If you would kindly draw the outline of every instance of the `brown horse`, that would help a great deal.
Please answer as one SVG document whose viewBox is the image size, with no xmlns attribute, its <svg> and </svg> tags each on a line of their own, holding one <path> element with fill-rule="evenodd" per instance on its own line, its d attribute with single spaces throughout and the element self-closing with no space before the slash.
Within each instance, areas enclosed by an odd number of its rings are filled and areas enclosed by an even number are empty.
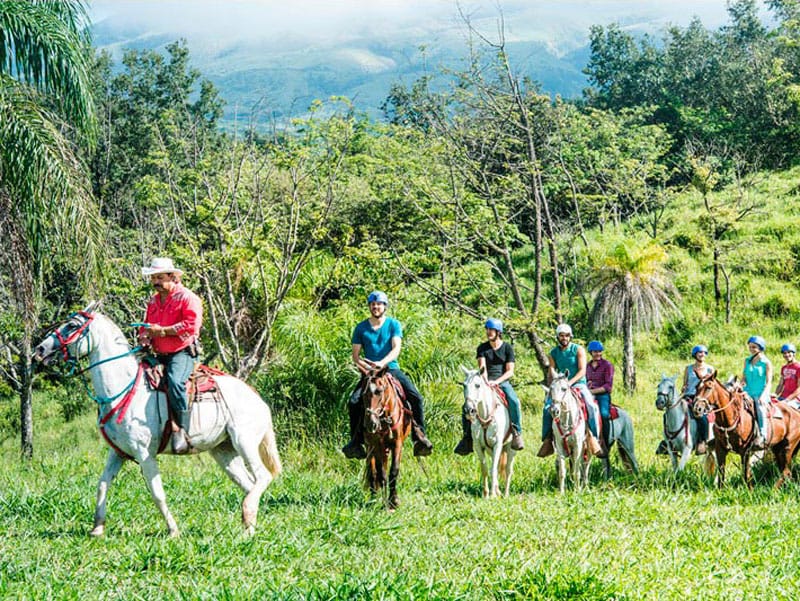
<svg viewBox="0 0 800 601">
<path fill-rule="evenodd" d="M 697 416 L 710 413 L 716 414 L 714 425 L 716 453 L 720 488 L 724 483 L 726 459 L 728 452 L 732 451 L 740 455 L 744 479 L 749 489 L 753 487 L 750 456 L 759 450 L 753 447 L 754 431 L 754 409 L 751 401 L 740 388 L 734 387 L 730 390 L 716 379 L 716 371 L 701 380 L 697 387 L 693 410 Z M 779 488 L 786 480 L 791 479 L 791 462 L 800 440 L 800 413 L 785 402 L 780 402 L 773 405 L 781 411 L 771 410 L 765 420 L 766 447 L 772 450 L 781 475 L 774 487 Z"/>
<path fill-rule="evenodd" d="M 387 482 L 388 457 L 391 453 L 391 466 L 388 470 L 388 483 L 389 493 L 387 508 L 393 511 L 399 504 L 396 488 L 404 441 L 409 435 L 412 421 L 410 411 L 406 409 L 398 393 L 394 379 L 384 368 L 367 376 L 362 387 L 362 398 L 365 410 L 364 421 L 364 433 L 367 452 L 365 478 L 372 492 L 377 493 L 383 490 Z"/>
</svg>

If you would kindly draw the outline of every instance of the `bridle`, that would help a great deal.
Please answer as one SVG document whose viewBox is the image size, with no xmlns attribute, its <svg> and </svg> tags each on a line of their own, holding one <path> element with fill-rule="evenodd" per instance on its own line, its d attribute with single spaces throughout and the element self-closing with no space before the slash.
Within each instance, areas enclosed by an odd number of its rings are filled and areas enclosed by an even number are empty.
<svg viewBox="0 0 800 601">
<path fill-rule="evenodd" d="M 392 432 L 396 431 L 400 424 L 401 420 L 395 420 L 392 414 L 394 413 L 394 397 L 391 393 L 392 384 L 385 375 L 373 375 L 368 376 L 364 389 L 365 394 L 369 394 L 369 403 L 364 402 L 365 413 L 382 426 L 375 432 L 379 432 L 386 428 Z M 376 396 L 379 397 L 380 404 L 377 408 L 373 409 L 374 403 L 373 401 Z M 384 384 L 380 386 L 375 383 L 380 378 L 386 378 Z"/>
<path fill-rule="evenodd" d="M 73 356 L 70 352 L 69 347 L 74 344 L 82 342 L 84 339 L 89 340 L 90 332 L 89 327 L 96 314 L 83 311 L 78 311 L 71 314 L 63 324 L 52 329 L 49 335 L 45 337 L 45 340 L 50 337 L 54 338 L 58 344 L 58 349 L 62 354 L 64 362 L 74 368 L 77 364 L 78 358 Z M 76 328 L 65 337 L 62 333 L 63 328 L 73 323 L 76 323 Z"/>
<path fill-rule="evenodd" d="M 464 382 L 464 393 L 468 408 L 468 419 L 473 420 L 477 420 L 481 427 L 485 432 L 488 428 L 495 420 L 495 410 L 497 401 L 495 393 L 490 388 L 489 392 L 491 399 L 491 404 L 488 409 L 486 418 L 482 418 L 476 408 L 482 399 L 470 397 L 470 392 L 471 388 L 480 389 L 484 383 L 488 388 L 488 384 L 482 374 L 475 373 Z M 481 382 L 476 382 L 472 387 L 471 384 L 476 378 L 480 378 Z"/>
<path fill-rule="evenodd" d="M 564 395 L 557 399 L 552 394 L 552 384 L 551 386 L 551 398 L 552 404 L 550 408 L 550 412 L 554 423 L 557 428 L 562 439 L 566 455 L 570 455 L 567 439 L 574 434 L 583 422 L 583 417 L 579 401 L 575 396 L 570 386 L 568 385 Z M 567 395 L 571 395 L 575 401 L 576 405 L 575 417 L 569 409 Z M 566 432 L 562 425 L 563 421 L 562 416 L 562 410 L 570 419 L 566 426 Z M 554 411 L 555 407 L 559 411 Z"/>
<path fill-rule="evenodd" d="M 711 401 L 709 396 L 702 396 L 698 393 L 695 397 L 695 407 L 699 401 L 703 403 L 709 408 L 704 414 L 716 414 L 721 413 L 730 406 L 734 405 L 734 396 L 735 392 L 729 390 L 729 400 L 727 404 L 723 406 Z M 714 427 L 719 430 L 726 433 L 733 431 L 738 427 L 741 421 L 741 408 L 736 414 L 736 418 L 730 426 L 721 426 L 715 422 Z M 701 380 L 701 386 L 709 385 L 713 391 L 715 387 L 712 379 Z M 712 406 L 717 408 L 711 409 Z"/>
<path fill-rule="evenodd" d="M 657 409 L 665 411 L 665 412 L 677 406 L 681 401 L 681 396 L 675 393 L 677 390 L 674 383 L 671 378 L 664 381 L 669 381 L 672 391 L 671 395 L 669 393 L 662 391 L 657 391 L 656 396 L 656 405 Z M 659 399 L 666 399 L 661 404 L 659 407 Z M 668 400 L 672 397 L 672 403 Z"/>
</svg>

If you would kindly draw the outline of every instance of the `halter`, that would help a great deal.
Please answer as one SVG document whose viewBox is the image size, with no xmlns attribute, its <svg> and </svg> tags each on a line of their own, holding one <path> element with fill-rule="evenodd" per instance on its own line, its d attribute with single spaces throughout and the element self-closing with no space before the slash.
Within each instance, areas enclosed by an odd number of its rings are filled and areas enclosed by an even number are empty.
<svg viewBox="0 0 800 601">
<path fill-rule="evenodd" d="M 680 402 L 682 397 L 679 395 L 675 394 L 676 390 L 674 383 L 671 379 L 665 379 L 665 381 L 670 381 L 672 386 L 672 397 L 675 402 L 669 403 L 668 401 L 664 403 L 663 411 L 667 411 L 677 406 Z M 658 399 L 662 397 L 670 398 L 667 392 L 656 392 L 656 405 L 658 405 Z"/>
<path fill-rule="evenodd" d="M 387 408 L 392 402 L 392 395 L 387 392 L 393 387 L 393 383 L 387 379 L 387 385 L 382 387 L 377 387 L 377 392 L 380 393 L 380 405 L 378 409 L 373 409 L 365 403 L 365 412 L 376 419 L 379 423 L 388 427 L 391 433 L 395 433 L 399 427 L 402 420 L 395 421 L 391 414 L 391 408 L 389 413 L 387 413 Z M 371 395 L 374 396 L 369 385 L 369 381 L 380 376 L 370 376 L 365 391 L 369 390 Z M 403 410 L 401 405 L 401 411 Z"/>
<path fill-rule="evenodd" d="M 729 401 L 725 406 L 720 406 L 715 403 L 712 403 L 708 397 L 695 396 L 695 401 L 704 401 L 709 407 L 716 406 L 716 409 L 710 410 L 706 413 L 715 414 L 720 413 L 729 407 L 734 404 L 734 392 L 729 392 Z M 736 414 L 736 418 L 730 426 L 722 426 L 715 422 L 714 424 L 714 428 L 726 434 L 726 439 L 728 433 L 737 429 L 741 421 L 741 416 L 742 410 L 740 409 Z"/>
<path fill-rule="evenodd" d="M 138 370 L 132 381 L 118 393 L 109 397 L 98 396 L 92 393 L 85 375 L 86 372 L 99 365 L 122 358 L 135 353 L 142 349 L 141 344 L 124 353 L 92 363 L 82 369 L 76 369 L 79 363 L 80 358 L 72 355 L 69 349 L 71 345 L 87 340 L 87 347 L 90 346 L 91 339 L 90 326 L 97 313 L 82 311 L 73 312 L 62 325 L 55 328 L 49 335 L 58 341 L 58 349 L 62 354 L 65 364 L 70 367 L 68 377 L 80 376 L 89 397 L 100 405 L 111 403 L 126 394 L 130 393 L 126 400 L 132 397 L 137 382 L 142 370 Z M 66 337 L 62 336 L 61 329 L 79 316 L 84 321 Z"/>
<path fill-rule="evenodd" d="M 583 411 L 581 410 L 580 401 L 576 394 L 573 390 L 571 386 L 568 386 L 568 392 L 576 402 L 577 406 L 577 417 L 571 425 L 571 428 L 565 432 L 562 427 L 562 421 L 560 417 L 553 416 L 553 422 L 556 426 L 562 439 L 562 443 L 564 447 L 565 455 L 570 455 L 570 450 L 567 442 L 567 438 L 573 435 L 577 429 L 583 422 Z M 567 400 L 563 399 L 558 401 L 554 398 L 551 397 L 553 404 L 559 403 L 559 405 L 566 404 Z M 571 412 L 567 411 L 565 412 L 571 416 Z"/>
<path fill-rule="evenodd" d="M 59 347 L 63 357 L 64 362 L 73 366 L 77 363 L 77 358 L 71 356 L 68 347 L 74 343 L 80 342 L 89 337 L 89 326 L 95 317 L 95 313 L 90 313 L 83 311 L 79 311 L 69 315 L 67 320 L 61 326 L 57 327 L 51 332 L 49 336 L 54 338 L 58 341 Z M 61 329 L 77 317 L 81 317 L 85 320 L 78 327 L 65 338 L 61 333 Z"/>
<path fill-rule="evenodd" d="M 488 412 L 488 418 L 485 419 L 481 417 L 477 411 L 477 405 L 480 401 L 480 399 L 475 399 L 469 395 L 469 385 L 475 378 L 480 377 L 484 383 L 488 386 L 488 382 L 486 381 L 485 377 L 478 373 L 474 373 L 468 380 L 464 382 L 464 389 L 465 399 L 475 405 L 475 409 L 470 409 L 470 414 L 474 416 L 485 432 L 488 428 L 495 420 L 494 413 L 497 403 L 497 399 L 494 391 L 490 389 L 492 403 Z"/>
</svg>

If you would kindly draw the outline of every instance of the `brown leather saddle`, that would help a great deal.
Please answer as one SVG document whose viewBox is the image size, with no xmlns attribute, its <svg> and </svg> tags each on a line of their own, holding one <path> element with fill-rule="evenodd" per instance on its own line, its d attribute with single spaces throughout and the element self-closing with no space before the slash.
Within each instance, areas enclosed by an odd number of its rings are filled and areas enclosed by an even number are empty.
<svg viewBox="0 0 800 601">
<path fill-rule="evenodd" d="M 189 405 L 195 402 L 219 402 L 222 397 L 214 377 L 227 374 L 221 371 L 202 364 L 197 364 L 187 381 L 187 393 Z M 164 366 L 159 363 L 155 364 L 145 361 L 145 377 L 149 386 L 154 390 L 166 393 L 166 379 L 164 375 Z"/>
</svg>

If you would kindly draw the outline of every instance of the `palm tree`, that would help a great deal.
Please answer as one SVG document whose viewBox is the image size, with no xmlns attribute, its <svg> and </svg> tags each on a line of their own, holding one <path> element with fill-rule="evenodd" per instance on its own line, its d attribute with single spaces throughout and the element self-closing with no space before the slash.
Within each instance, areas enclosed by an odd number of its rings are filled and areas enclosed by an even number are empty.
<svg viewBox="0 0 800 601">
<path fill-rule="evenodd" d="M 88 21 L 85 4 L 80 0 L 3 0 L 0 4 L 0 240 L 0 285 L 7 287 L 22 328 L 18 347 L 17 384 L 20 395 L 22 455 L 29 458 L 33 451 L 33 433 L 31 401 L 32 378 L 27 364 L 31 353 L 32 337 L 37 324 L 43 289 L 56 257 L 81 257 L 87 274 L 93 273 L 95 259 L 93 233 L 99 231 L 97 215 L 84 169 L 76 155 L 79 145 L 92 145 L 96 128 L 91 88 L 91 48 L 85 26 Z"/>
<path fill-rule="evenodd" d="M 634 331 L 641 329 L 647 330 L 660 327 L 666 318 L 679 312 L 673 298 L 678 298 L 679 293 L 672 283 L 665 265 L 667 254 L 661 246 L 650 242 L 642 242 L 629 238 L 602 254 L 590 278 L 590 284 L 597 292 L 592 313 L 593 323 L 597 329 L 610 328 L 623 337 L 623 382 L 627 392 L 633 392 L 636 386 L 634 356 Z"/>
</svg>

